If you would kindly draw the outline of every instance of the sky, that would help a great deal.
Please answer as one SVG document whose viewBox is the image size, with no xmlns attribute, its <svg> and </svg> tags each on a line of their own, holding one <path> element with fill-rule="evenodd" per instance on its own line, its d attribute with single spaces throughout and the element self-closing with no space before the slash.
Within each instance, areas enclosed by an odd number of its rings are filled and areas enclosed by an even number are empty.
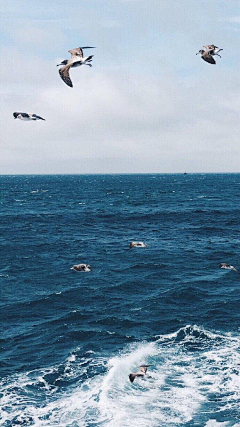
<svg viewBox="0 0 240 427">
<path fill-rule="evenodd" d="M 14 0 L 10 1 L 2 0 L 0 21 L 1 33 L 0 43 L 1 65 L 0 69 L 1 119 L 0 174 L 143 173 L 221 172 L 240 172 L 240 57 L 239 53 L 240 37 L 240 2 L 236 0 L 114 0 Z M 70 73 L 74 87 L 70 88 L 60 79 L 56 65 L 62 60 L 70 57 L 69 50 L 80 46 L 96 46 L 95 50 L 84 51 L 94 55 L 92 68 L 85 66 L 72 69 Z M 216 57 L 216 65 L 205 63 L 197 53 L 205 44 L 214 44 L 223 49 L 221 58 Z M 13 111 L 33 113 L 44 117 L 47 121 L 27 122 L 13 119 Z"/>
</svg>

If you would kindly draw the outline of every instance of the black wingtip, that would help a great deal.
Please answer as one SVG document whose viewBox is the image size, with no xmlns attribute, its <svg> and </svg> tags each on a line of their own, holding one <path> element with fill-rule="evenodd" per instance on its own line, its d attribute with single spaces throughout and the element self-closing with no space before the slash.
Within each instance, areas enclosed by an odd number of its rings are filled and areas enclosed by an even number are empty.
<svg viewBox="0 0 240 427">
<path fill-rule="evenodd" d="M 130 374 L 129 377 L 130 380 L 133 384 L 134 378 L 135 380 L 135 375 L 134 374 Z"/>
</svg>

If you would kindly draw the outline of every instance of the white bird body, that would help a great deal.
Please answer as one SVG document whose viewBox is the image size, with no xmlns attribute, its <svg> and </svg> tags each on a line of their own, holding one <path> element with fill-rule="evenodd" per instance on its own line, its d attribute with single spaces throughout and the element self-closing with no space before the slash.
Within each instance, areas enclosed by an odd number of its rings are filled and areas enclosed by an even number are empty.
<svg viewBox="0 0 240 427">
<path fill-rule="evenodd" d="M 78 272 L 90 272 L 91 270 L 91 266 L 86 264 L 76 264 L 78 265 L 73 265 L 71 268 L 71 270 L 74 270 Z"/>
<path fill-rule="evenodd" d="M 68 64 L 73 64 L 72 67 L 77 67 L 82 65 L 86 63 L 88 59 L 88 57 L 86 57 L 80 58 L 76 56 L 77 57 L 74 57 L 68 61 Z"/>
<path fill-rule="evenodd" d="M 222 269 L 232 270 L 236 272 L 238 272 L 238 271 L 235 267 L 224 262 L 222 263 L 220 263 L 219 267 Z"/>
<path fill-rule="evenodd" d="M 25 117 L 21 115 L 23 114 L 19 114 L 17 118 L 24 121 L 31 121 L 32 119 L 30 116 L 29 114 L 29 117 Z"/>
<path fill-rule="evenodd" d="M 144 248 L 148 246 L 143 242 L 139 241 L 137 242 L 131 242 L 130 245 L 130 249 L 134 248 L 132 247 Z"/>
<path fill-rule="evenodd" d="M 224 49 L 215 48 L 217 49 L 214 49 L 212 55 L 216 55 L 217 54 Z"/>
</svg>

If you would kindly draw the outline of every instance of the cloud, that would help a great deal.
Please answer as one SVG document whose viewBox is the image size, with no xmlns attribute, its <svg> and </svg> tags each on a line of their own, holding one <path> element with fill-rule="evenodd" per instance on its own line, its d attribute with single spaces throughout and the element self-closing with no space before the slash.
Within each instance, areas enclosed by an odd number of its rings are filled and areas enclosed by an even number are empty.
<svg viewBox="0 0 240 427">
<path fill-rule="evenodd" d="M 145 10 L 146 18 L 142 23 L 142 14 L 132 5 L 127 17 L 122 14 L 122 9 L 114 8 L 114 13 L 107 14 L 105 10 L 95 10 L 91 16 L 93 2 L 87 3 L 84 12 L 76 6 L 73 30 L 65 32 L 69 23 L 68 10 L 64 19 L 57 11 L 54 17 L 51 11 L 39 17 L 45 21 L 34 28 L 32 18 L 28 20 L 24 17 L 24 27 L 17 26 L 11 34 L 11 50 L 6 42 L 0 52 L 7 66 L 0 68 L 2 102 L 1 115 L 4 125 L 4 143 L 2 147 L 0 164 L 2 173 L 67 173 L 128 172 L 221 171 L 238 171 L 240 158 L 239 147 L 240 126 L 239 111 L 240 91 L 238 87 L 238 69 L 231 61 L 231 50 L 224 48 L 222 60 L 218 58 L 216 67 L 205 63 L 195 53 L 203 44 L 201 30 L 196 27 L 197 18 L 190 3 L 184 0 L 189 6 L 193 15 L 188 31 L 182 32 L 185 16 L 180 6 L 169 10 L 161 4 L 161 12 L 165 11 L 166 16 L 161 16 L 161 26 L 154 20 L 149 19 L 153 11 Z M 96 28 L 91 35 L 92 39 L 98 41 L 93 60 L 93 68 L 83 67 L 71 70 L 73 89 L 66 86 L 59 77 L 56 65 L 60 59 L 66 58 L 68 48 L 75 47 L 80 38 L 76 30 L 77 20 L 86 16 L 86 22 L 99 14 L 99 22 L 95 21 Z M 12 111 L 23 111 L 35 113 L 46 118 L 46 122 L 24 122 L 13 120 Z M 131 33 L 123 26 L 131 19 L 133 11 L 140 20 L 132 22 Z M 180 30 L 171 27 L 173 22 L 178 22 Z M 229 44 L 232 48 L 236 42 L 232 33 L 233 42 Z M 52 25 L 51 19 L 57 20 L 57 25 Z M 170 26 L 169 18 L 175 12 Z M 20 37 L 25 43 L 18 43 Z"/>
<path fill-rule="evenodd" d="M 221 21 L 233 23 L 240 23 L 240 16 L 233 16 L 235 17 L 222 18 Z"/>
</svg>

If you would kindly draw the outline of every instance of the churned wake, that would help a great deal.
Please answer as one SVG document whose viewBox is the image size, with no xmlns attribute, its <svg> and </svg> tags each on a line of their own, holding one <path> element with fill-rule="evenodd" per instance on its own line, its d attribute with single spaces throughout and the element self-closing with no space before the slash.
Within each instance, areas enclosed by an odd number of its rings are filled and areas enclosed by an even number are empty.
<svg viewBox="0 0 240 427">
<path fill-rule="evenodd" d="M 240 338 L 210 332 L 196 326 L 188 325 L 172 334 L 159 336 L 152 342 L 138 343 L 126 347 L 119 355 L 106 359 L 89 352 L 83 356 L 77 348 L 62 365 L 40 371 L 35 371 L 10 377 L 2 382 L 0 390 L 2 397 L 1 414 L 2 426 L 18 425 L 41 426 L 91 426 L 140 427 L 175 426 L 182 425 L 211 427 L 216 426 L 239 426 L 240 388 Z M 129 373 L 143 363 L 151 364 L 148 375 L 143 379 L 138 379 L 132 384 L 127 377 Z"/>
</svg>

